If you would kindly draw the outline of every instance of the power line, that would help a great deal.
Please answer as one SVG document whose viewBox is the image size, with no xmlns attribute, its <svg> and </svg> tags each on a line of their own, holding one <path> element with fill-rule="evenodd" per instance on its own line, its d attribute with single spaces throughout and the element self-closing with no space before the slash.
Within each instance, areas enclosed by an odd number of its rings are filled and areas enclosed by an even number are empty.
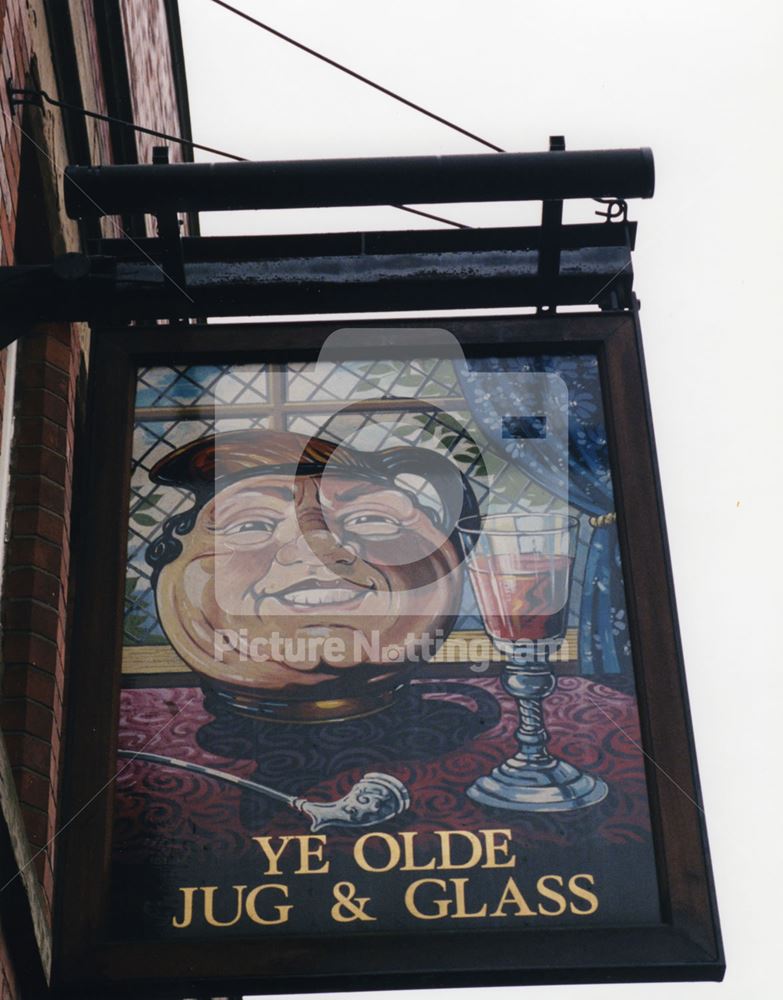
<svg viewBox="0 0 783 1000">
<path fill-rule="evenodd" d="M 432 220 L 444 223 L 462 229 L 471 229 L 472 227 L 466 224 L 457 222 L 438 215 L 408 206 L 404 205 L 392 205 L 391 207 Z"/>
<path fill-rule="evenodd" d="M 471 139 L 496 152 L 507 152 L 504 148 L 431 111 L 324 54 L 233 6 L 224 0 L 212 0 L 212 2 L 289 44 L 335 68 L 349 76 L 462 135 Z M 470 226 L 403 205 L 394 205 L 392 207 L 464 229 L 470 229 Z"/>
<path fill-rule="evenodd" d="M 22 103 L 35 103 L 44 100 L 50 105 L 94 119 L 125 127 L 137 132 L 159 138 L 194 149 L 202 150 L 238 162 L 248 162 L 247 158 L 220 149 L 195 142 L 191 140 L 146 127 L 53 98 L 45 90 L 20 89 L 9 87 L 8 89 L 11 106 Z M 392 205 L 390 207 L 462 229 L 468 229 L 473 227 L 422 210 L 403 205 Z"/>
<path fill-rule="evenodd" d="M 62 173 L 64 179 L 69 181 L 101 211 L 100 206 L 87 194 L 79 186 L 63 169 L 58 167 L 54 160 L 44 148 L 10 115 L 4 110 L 0 108 L 0 112 L 8 119 L 10 125 L 15 126 L 21 135 L 48 159 L 55 171 Z M 192 298 L 185 289 L 181 288 L 159 263 L 154 260 L 146 250 L 128 233 L 122 227 L 116 219 L 111 219 L 112 223 L 119 233 L 129 241 L 151 264 L 155 266 L 168 281 L 192 303 Z M 9 87 L 9 97 L 11 97 L 11 88 Z M 13 112 L 14 105 L 12 102 L 11 107 Z"/>
<path fill-rule="evenodd" d="M 212 2 L 284 41 L 399 102 L 496 152 L 505 152 L 503 148 L 408 99 L 337 61 L 293 38 L 222 0 L 212 0 Z"/>
<path fill-rule="evenodd" d="M 44 90 L 19 89 L 9 88 L 9 95 L 13 105 L 21 103 L 36 103 L 36 99 L 43 99 L 49 104 L 65 110 L 81 114 L 87 117 L 126 127 L 135 131 L 195 149 L 206 151 L 236 161 L 244 161 L 244 158 L 217 148 L 209 146 L 120 119 L 53 98 Z"/>
</svg>

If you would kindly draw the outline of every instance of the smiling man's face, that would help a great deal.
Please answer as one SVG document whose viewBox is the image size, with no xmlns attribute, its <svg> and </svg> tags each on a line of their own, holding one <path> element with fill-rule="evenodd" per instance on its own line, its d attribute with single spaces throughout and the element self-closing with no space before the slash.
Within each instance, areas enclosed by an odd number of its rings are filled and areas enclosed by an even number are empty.
<svg viewBox="0 0 783 1000">
<path fill-rule="evenodd" d="M 343 672 L 360 664 L 380 666 L 369 674 L 380 681 L 395 671 L 394 662 L 403 662 L 405 638 L 447 628 L 458 602 L 462 580 L 456 547 L 405 491 L 341 474 L 323 477 L 260 475 L 239 480 L 221 491 L 199 511 L 193 530 L 182 538 L 183 552 L 161 570 L 156 591 L 160 620 L 175 649 L 191 667 L 217 681 L 256 689 L 308 688 L 347 676 Z M 245 647 L 221 649 L 222 659 L 215 659 L 215 635 L 243 631 Z M 268 640 L 263 649 L 277 654 L 257 663 L 246 652 L 254 639 Z M 322 640 L 336 638 L 336 656 Z M 379 657 L 367 656 L 367 647 L 381 650 Z"/>
</svg>

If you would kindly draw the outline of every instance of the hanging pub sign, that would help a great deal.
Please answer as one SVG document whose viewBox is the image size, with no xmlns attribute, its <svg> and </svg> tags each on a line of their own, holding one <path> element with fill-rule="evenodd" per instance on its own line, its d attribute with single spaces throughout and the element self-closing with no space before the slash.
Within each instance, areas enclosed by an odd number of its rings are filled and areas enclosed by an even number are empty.
<svg viewBox="0 0 783 1000">
<path fill-rule="evenodd" d="M 363 324 L 288 324 L 101 330 L 93 334 L 88 459 L 79 511 L 78 621 L 70 696 L 66 829 L 63 835 L 57 981 L 68 989 L 171 995 L 506 983 L 721 978 L 722 958 L 685 695 L 637 328 L 633 315 L 608 313 Z"/>
</svg>

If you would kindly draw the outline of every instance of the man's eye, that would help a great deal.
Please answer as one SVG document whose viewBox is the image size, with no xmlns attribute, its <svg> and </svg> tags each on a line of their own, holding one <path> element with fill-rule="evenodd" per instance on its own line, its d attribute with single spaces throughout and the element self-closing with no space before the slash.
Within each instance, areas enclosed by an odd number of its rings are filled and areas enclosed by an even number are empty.
<svg viewBox="0 0 783 1000">
<path fill-rule="evenodd" d="M 399 530 L 400 525 L 393 517 L 374 513 L 355 515 L 345 518 L 344 527 L 348 530 L 356 534 L 370 536 L 390 536 L 396 534 Z"/>
<path fill-rule="evenodd" d="M 252 532 L 272 533 L 275 528 L 275 523 L 269 520 L 257 519 L 255 520 L 250 520 L 235 524 L 225 529 L 224 534 L 229 535 Z"/>
</svg>

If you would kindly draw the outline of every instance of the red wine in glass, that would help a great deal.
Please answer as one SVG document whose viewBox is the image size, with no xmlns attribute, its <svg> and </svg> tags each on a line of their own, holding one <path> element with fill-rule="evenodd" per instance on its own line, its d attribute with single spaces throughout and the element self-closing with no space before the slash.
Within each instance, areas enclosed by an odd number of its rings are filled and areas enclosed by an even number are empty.
<svg viewBox="0 0 783 1000">
<path fill-rule="evenodd" d="M 550 660 L 565 634 L 570 583 L 578 532 L 578 519 L 564 514 L 487 514 L 478 525 L 473 518 L 466 518 L 459 526 L 473 590 L 491 640 L 507 659 L 501 677 L 502 688 L 518 702 L 517 753 L 474 781 L 467 789 L 468 797 L 486 807 L 523 811 L 568 811 L 598 803 L 607 795 L 607 786 L 600 778 L 581 772 L 577 767 L 550 754 L 542 702 L 557 687 Z"/>
<path fill-rule="evenodd" d="M 565 632 L 570 577 L 573 559 L 567 554 L 512 553 L 498 554 L 475 553 L 469 564 L 470 577 L 488 633 L 497 640 L 510 642 L 551 640 L 562 637 Z"/>
</svg>

